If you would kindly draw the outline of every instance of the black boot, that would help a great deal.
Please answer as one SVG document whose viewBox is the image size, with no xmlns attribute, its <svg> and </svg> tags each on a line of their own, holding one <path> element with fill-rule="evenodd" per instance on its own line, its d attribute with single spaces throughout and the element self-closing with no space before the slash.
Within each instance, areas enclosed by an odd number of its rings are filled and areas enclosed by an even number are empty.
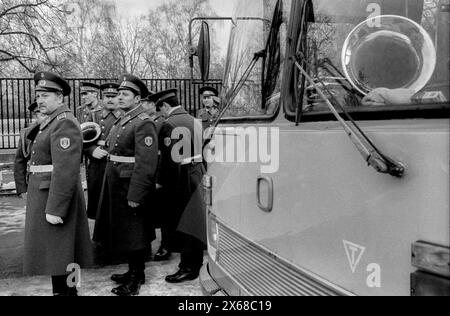
<svg viewBox="0 0 450 316">
<path fill-rule="evenodd" d="M 112 293 L 119 296 L 135 296 L 139 295 L 139 290 L 140 292 L 141 285 L 145 284 L 145 274 L 144 272 L 134 271 L 130 271 L 129 278 L 127 282 L 118 287 L 113 289 Z"/>
<path fill-rule="evenodd" d="M 167 249 L 161 246 L 158 251 L 154 256 L 153 260 L 156 262 L 166 261 L 170 259 L 171 255 L 171 252 Z"/>
<path fill-rule="evenodd" d="M 66 282 L 67 284 L 67 276 L 63 275 L 61 276 L 53 276 L 51 277 L 52 283 L 53 296 L 57 297 L 60 296 L 66 296 L 67 294 L 68 288 Z"/>
<path fill-rule="evenodd" d="M 78 291 L 76 287 L 71 287 L 73 288 L 69 288 L 68 287 L 66 296 L 71 297 L 77 297 L 78 295 Z"/>
<path fill-rule="evenodd" d="M 111 280 L 119 284 L 123 284 L 127 283 L 130 279 L 131 272 L 129 271 L 123 274 L 114 274 L 111 276 Z"/>
</svg>

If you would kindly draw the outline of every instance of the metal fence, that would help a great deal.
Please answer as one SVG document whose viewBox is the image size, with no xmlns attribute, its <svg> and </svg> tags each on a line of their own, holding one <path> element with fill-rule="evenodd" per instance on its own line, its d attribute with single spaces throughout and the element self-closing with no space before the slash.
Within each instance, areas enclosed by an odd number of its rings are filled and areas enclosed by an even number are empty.
<svg viewBox="0 0 450 316">
<path fill-rule="evenodd" d="M 33 79 L 27 78 L 0 78 L 0 149 L 15 149 L 18 143 L 19 133 L 21 129 L 28 126 L 30 119 L 30 114 L 26 108 L 33 102 L 35 93 L 34 88 L 35 85 Z M 159 91 L 171 88 L 178 88 L 179 94 L 180 104 L 191 114 L 195 116 L 201 105 L 200 101 L 199 90 L 202 86 L 207 85 L 212 86 L 220 90 L 221 80 L 210 80 L 205 83 L 186 79 L 143 79 L 151 91 Z M 73 91 L 67 99 L 68 104 L 75 114 L 76 108 L 80 106 L 81 102 L 80 87 L 80 82 L 91 82 L 99 85 L 108 82 L 114 82 L 118 80 L 114 79 L 104 79 L 79 78 L 75 79 L 67 79 Z"/>
</svg>

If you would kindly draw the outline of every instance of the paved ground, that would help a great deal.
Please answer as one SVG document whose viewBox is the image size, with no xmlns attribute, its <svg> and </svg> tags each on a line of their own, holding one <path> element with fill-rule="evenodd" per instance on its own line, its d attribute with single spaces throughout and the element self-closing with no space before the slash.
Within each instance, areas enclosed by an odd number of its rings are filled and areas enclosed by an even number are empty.
<svg viewBox="0 0 450 316">
<path fill-rule="evenodd" d="M 23 278 L 21 274 L 22 264 L 23 231 L 24 227 L 26 198 L 8 197 L 0 197 L 0 296 L 46 296 L 51 295 L 51 285 L 49 277 L 43 277 Z M 175 254 L 170 261 L 164 263 L 148 262 L 146 270 L 147 283 L 142 287 L 141 295 L 148 296 L 202 296 L 198 280 L 178 285 L 167 284 L 164 280 L 165 275 L 176 272 L 179 256 Z M 109 292 L 114 286 L 113 282 L 109 280 L 110 274 L 126 272 L 127 265 L 119 265 L 109 267 L 82 271 L 80 295 L 87 296 L 104 296 L 113 295 Z M 160 240 L 156 240 L 152 245 L 154 250 L 158 249 Z M 93 222 L 89 222 L 92 231 Z M 11 175 L 4 175 L 8 179 Z"/>
</svg>

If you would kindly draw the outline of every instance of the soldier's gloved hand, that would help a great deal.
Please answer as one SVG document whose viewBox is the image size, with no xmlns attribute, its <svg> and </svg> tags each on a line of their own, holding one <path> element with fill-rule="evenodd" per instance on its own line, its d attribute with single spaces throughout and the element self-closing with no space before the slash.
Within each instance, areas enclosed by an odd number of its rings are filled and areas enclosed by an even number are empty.
<svg viewBox="0 0 450 316">
<path fill-rule="evenodd" d="M 99 147 L 98 147 L 94 150 L 93 155 L 93 157 L 96 159 L 101 159 L 105 158 L 108 154 L 108 152 L 104 150 Z"/>
<path fill-rule="evenodd" d="M 57 225 L 62 224 L 64 223 L 61 217 L 54 216 L 49 214 L 46 214 L 46 218 L 47 222 L 53 225 Z"/>
<path fill-rule="evenodd" d="M 158 184 L 156 184 L 156 190 L 158 190 L 162 188 L 162 185 Z"/>
</svg>

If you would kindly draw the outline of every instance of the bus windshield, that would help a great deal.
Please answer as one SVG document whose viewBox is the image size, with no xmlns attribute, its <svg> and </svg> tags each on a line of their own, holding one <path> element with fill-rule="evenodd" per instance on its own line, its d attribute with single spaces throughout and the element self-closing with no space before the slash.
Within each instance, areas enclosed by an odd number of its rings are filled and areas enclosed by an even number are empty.
<svg viewBox="0 0 450 316">
<path fill-rule="evenodd" d="M 237 93 L 231 105 L 225 113 L 224 118 L 272 116 L 279 106 L 280 86 L 281 82 L 280 73 L 280 40 L 278 32 L 271 32 L 272 19 L 277 2 L 276 0 L 254 0 L 250 1 L 238 1 L 233 16 L 233 25 L 230 37 L 223 84 L 224 106 L 228 103 L 234 93 Z M 244 74 L 249 68 L 256 53 L 263 51 L 266 47 L 270 34 L 275 34 L 264 56 L 259 59 L 244 82 L 242 87 L 236 89 Z"/>
<path fill-rule="evenodd" d="M 334 103 L 338 102 L 351 112 L 365 111 L 404 110 L 414 105 L 416 109 L 425 110 L 449 104 L 449 14 L 448 1 L 438 0 L 400 0 L 396 1 L 350 0 L 314 0 L 304 2 L 305 6 L 309 4 L 305 18 L 306 44 L 297 55 L 302 57 L 306 69 L 317 84 Z M 306 81 L 303 86 L 303 99 L 292 103 L 289 110 L 293 114 L 300 101 L 303 114 L 329 112 L 327 105 L 317 92 L 315 86 L 310 82 Z"/>
</svg>

